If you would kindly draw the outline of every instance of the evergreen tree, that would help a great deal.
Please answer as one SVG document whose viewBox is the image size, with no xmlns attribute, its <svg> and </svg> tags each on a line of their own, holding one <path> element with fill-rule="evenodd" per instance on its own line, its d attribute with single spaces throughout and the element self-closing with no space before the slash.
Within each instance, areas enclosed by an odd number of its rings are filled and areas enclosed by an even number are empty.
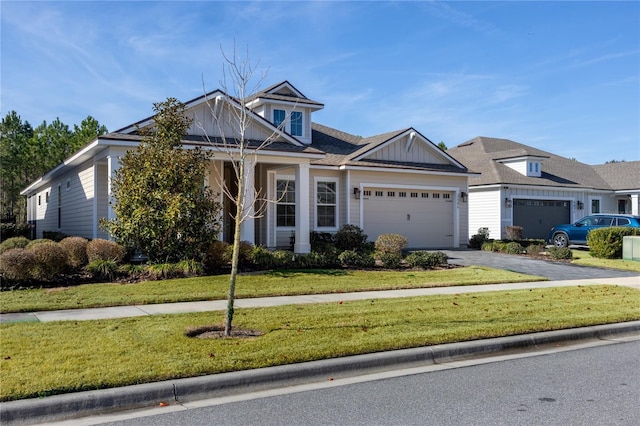
<svg viewBox="0 0 640 426">
<path fill-rule="evenodd" d="M 154 262 L 172 262 L 188 259 L 201 260 L 211 242 L 216 239 L 219 232 L 221 207 L 209 189 L 204 186 L 210 156 L 199 148 L 187 150 L 180 148 L 181 140 L 192 122 L 184 114 L 184 105 L 173 98 L 168 98 L 166 102 L 154 104 L 155 126 L 150 129 L 142 129 L 143 141 L 135 150 L 128 151 L 121 159 L 121 165 L 112 183 L 114 198 L 113 208 L 116 220 L 102 222 L 106 229 L 122 244 L 132 249 L 137 247 Z"/>
</svg>

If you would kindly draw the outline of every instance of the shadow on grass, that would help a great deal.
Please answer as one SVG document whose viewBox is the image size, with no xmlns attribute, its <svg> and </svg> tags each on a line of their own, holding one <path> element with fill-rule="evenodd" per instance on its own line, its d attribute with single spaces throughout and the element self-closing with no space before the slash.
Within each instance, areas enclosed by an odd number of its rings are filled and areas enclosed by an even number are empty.
<svg viewBox="0 0 640 426">
<path fill-rule="evenodd" d="M 297 275 L 306 274 L 320 275 L 335 276 L 342 276 L 351 275 L 351 272 L 345 270 L 331 269 L 307 269 L 303 270 L 276 270 L 267 272 L 265 275 L 275 277 L 285 278 L 292 277 Z"/>
</svg>

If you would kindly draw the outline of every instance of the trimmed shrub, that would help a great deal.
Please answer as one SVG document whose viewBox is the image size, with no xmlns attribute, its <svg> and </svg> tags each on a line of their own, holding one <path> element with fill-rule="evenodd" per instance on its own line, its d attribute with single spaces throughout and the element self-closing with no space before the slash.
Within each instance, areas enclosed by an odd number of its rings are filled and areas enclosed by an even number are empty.
<svg viewBox="0 0 640 426">
<path fill-rule="evenodd" d="M 28 238 L 30 237 L 33 226 L 29 224 L 0 223 L 0 240 L 4 241 L 5 240 L 16 237 L 23 237 Z"/>
<path fill-rule="evenodd" d="M 444 266 L 448 265 L 448 256 L 441 252 L 416 251 L 411 253 L 407 256 L 405 260 L 408 265 L 413 268 L 432 269 L 439 266 Z"/>
<path fill-rule="evenodd" d="M 362 229 L 357 226 L 348 224 L 341 227 L 334 236 L 335 246 L 339 251 L 352 250 L 364 253 L 368 236 L 364 234 Z"/>
<path fill-rule="evenodd" d="M 591 255 L 596 258 L 615 259 L 622 259 L 622 251 L 623 237 L 626 236 L 640 235 L 640 229 L 631 227 L 609 227 L 607 228 L 600 228 L 590 231 L 587 236 L 587 242 Z"/>
<path fill-rule="evenodd" d="M 505 232 L 508 239 L 513 241 L 520 240 L 522 239 L 523 233 L 523 227 L 519 226 L 506 226 L 505 228 Z"/>
<path fill-rule="evenodd" d="M 12 248 L 0 254 L 0 272 L 4 279 L 20 281 L 28 280 L 33 278 L 32 269 L 36 262 L 35 254 L 31 251 L 20 248 Z"/>
<path fill-rule="evenodd" d="M 50 243 L 55 241 L 48 239 L 44 238 L 42 239 L 38 239 L 29 241 L 29 242 L 25 248 L 28 249 L 36 245 L 46 243 Z"/>
<path fill-rule="evenodd" d="M 532 244 L 530 245 L 525 248 L 527 254 L 534 255 L 538 255 L 544 251 L 545 249 L 545 245 L 543 244 Z"/>
<path fill-rule="evenodd" d="M 551 258 L 555 259 L 556 260 L 568 260 L 573 258 L 573 254 L 572 252 L 568 247 L 560 248 L 553 246 L 549 248 L 548 252 Z"/>
<path fill-rule="evenodd" d="M 524 250 L 523 246 L 516 242 L 512 241 L 507 243 L 503 245 L 503 251 L 504 253 L 513 254 L 521 254 L 525 251 Z"/>
<path fill-rule="evenodd" d="M 30 240 L 25 237 L 13 237 L 3 241 L 0 245 L 0 254 L 11 249 L 20 248 L 25 248 L 29 244 Z"/>
<path fill-rule="evenodd" d="M 323 254 L 315 252 L 309 253 L 296 255 L 293 263 L 293 267 L 301 269 L 305 269 L 324 268 L 329 266 L 327 260 Z"/>
<path fill-rule="evenodd" d="M 399 269 L 401 265 L 402 261 L 402 255 L 395 253 L 380 253 L 379 258 L 384 267 L 390 269 Z"/>
<path fill-rule="evenodd" d="M 125 249 L 115 242 L 103 239 L 94 239 L 87 244 L 87 255 L 89 263 L 99 260 L 113 260 L 117 263 L 120 263 L 124 257 L 125 253 Z"/>
<path fill-rule="evenodd" d="M 85 270 L 92 275 L 94 279 L 103 280 L 107 280 L 112 281 L 117 277 L 118 269 L 118 265 L 116 261 L 112 259 L 97 259 L 90 262 L 85 266 Z"/>
<path fill-rule="evenodd" d="M 312 231 L 310 234 L 311 251 L 321 253 L 332 253 L 336 251 L 335 245 L 334 238 L 333 234 L 325 232 L 320 232 Z"/>
<path fill-rule="evenodd" d="M 273 268 L 286 268 L 292 264 L 294 255 L 293 252 L 284 250 L 276 250 L 272 252 Z"/>
<path fill-rule="evenodd" d="M 261 246 L 256 246 L 253 250 L 252 256 L 253 262 L 255 269 L 262 270 L 268 270 L 273 268 L 275 263 L 273 253 L 265 247 Z"/>
<path fill-rule="evenodd" d="M 481 249 L 483 245 L 489 238 L 489 229 L 485 227 L 478 228 L 478 233 L 472 236 L 469 241 L 469 247 L 476 249 Z"/>
<path fill-rule="evenodd" d="M 230 244 L 224 241 L 213 241 L 210 245 L 208 249 L 207 253 L 205 257 L 205 266 L 207 270 L 212 271 L 219 271 L 229 264 L 230 258 L 228 255 L 228 249 L 230 246 Z"/>
<path fill-rule="evenodd" d="M 392 254 L 401 255 L 403 250 L 408 245 L 407 240 L 404 236 L 397 234 L 390 233 L 386 233 L 378 236 L 375 242 L 375 248 L 376 252 L 380 255 L 385 254 Z"/>
<path fill-rule="evenodd" d="M 175 266 L 176 272 L 182 277 L 188 277 L 199 276 L 204 273 L 204 269 L 202 263 L 193 259 L 187 259 L 178 262 Z"/>
<path fill-rule="evenodd" d="M 486 242 L 482 243 L 481 247 L 480 247 L 482 251 L 488 251 L 493 252 L 495 243 L 494 241 L 484 241 Z"/>
<path fill-rule="evenodd" d="M 61 241 L 65 238 L 69 237 L 70 235 L 61 232 L 55 231 L 43 231 L 43 239 L 46 239 L 51 240 L 55 242 L 59 242 Z"/>
<path fill-rule="evenodd" d="M 253 244 L 247 241 L 240 241 L 239 257 L 238 264 L 238 268 L 242 270 L 245 269 L 249 269 L 252 265 L 252 256 L 254 248 Z M 232 260 L 233 252 L 233 245 L 229 244 L 226 254 L 230 261 Z"/>
<path fill-rule="evenodd" d="M 74 269 L 82 267 L 88 263 L 87 250 L 88 240 L 81 237 L 68 237 L 59 242 L 59 244 L 66 253 L 67 255 L 68 266 Z"/>
<path fill-rule="evenodd" d="M 32 269 L 32 274 L 35 279 L 42 280 L 49 280 L 62 273 L 65 271 L 67 264 L 67 255 L 59 244 L 54 242 L 44 242 L 32 246 L 26 249 L 34 254 L 35 258 L 35 262 Z"/>
<path fill-rule="evenodd" d="M 338 259 L 341 264 L 348 267 L 365 268 L 371 268 L 375 266 L 375 260 L 372 256 L 358 252 L 354 250 L 346 250 L 338 255 Z"/>
</svg>

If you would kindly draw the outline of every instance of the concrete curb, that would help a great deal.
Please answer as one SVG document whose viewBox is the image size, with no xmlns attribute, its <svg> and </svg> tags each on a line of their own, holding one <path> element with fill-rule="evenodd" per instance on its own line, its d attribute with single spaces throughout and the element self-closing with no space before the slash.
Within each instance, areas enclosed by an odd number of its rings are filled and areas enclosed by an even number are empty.
<svg viewBox="0 0 640 426">
<path fill-rule="evenodd" d="M 436 364 L 489 355 L 511 350 L 531 348 L 545 344 L 592 339 L 606 339 L 640 332 L 640 321 L 629 322 L 504 337 L 368 354 L 250 370 L 115 388 L 58 395 L 43 398 L 12 401 L 0 403 L 0 420 L 3 425 L 22 425 L 65 420 L 117 411 L 153 407 L 161 403 L 173 404 L 242 393 L 295 385 L 344 376 L 365 374 L 386 370 Z"/>
</svg>

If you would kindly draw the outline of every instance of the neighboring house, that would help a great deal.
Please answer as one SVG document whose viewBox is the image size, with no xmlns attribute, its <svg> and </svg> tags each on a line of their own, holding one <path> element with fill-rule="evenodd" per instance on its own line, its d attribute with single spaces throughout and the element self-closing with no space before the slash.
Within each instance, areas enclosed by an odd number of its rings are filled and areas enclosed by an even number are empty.
<svg viewBox="0 0 640 426">
<path fill-rule="evenodd" d="M 248 170 L 249 185 L 256 189 L 248 193 L 272 200 L 259 206 L 265 207 L 264 215 L 243 222 L 241 239 L 271 248 L 288 248 L 295 239 L 294 250 L 299 253 L 310 252 L 310 231 L 335 232 L 345 223 L 360 226 L 372 241 L 381 233 L 398 233 L 407 237 L 410 248 L 453 248 L 466 244 L 469 235 L 467 203 L 468 177 L 474 174 L 412 127 L 367 138 L 353 135 L 314 123 L 312 113 L 324 108 L 323 104 L 307 98 L 286 80 L 246 99 L 252 122 L 246 137 L 256 146 L 273 134 L 277 135 L 274 142 L 255 152 Z M 109 238 L 99 226 L 100 218 L 112 218 L 110 180 L 119 166 L 119 157 L 142 141 L 138 129 L 154 125 L 150 117 L 117 131 L 99 137 L 21 192 L 28 197 L 28 220 L 35 225 L 36 235 L 41 238 L 43 231 L 54 231 L 91 238 Z M 199 146 L 214 153 L 206 184 L 219 193 L 221 180 L 233 189 L 235 179 L 228 151 L 222 150 L 222 135 L 211 116 L 233 108 L 238 109 L 240 104 L 221 91 L 217 90 L 185 103 L 187 114 L 195 120 L 183 142 L 184 147 Z M 220 196 L 224 209 L 222 239 L 231 241 L 232 221 L 227 219 L 235 208 L 229 200 Z M 225 136 L 231 140 L 235 135 L 226 127 Z"/>
<path fill-rule="evenodd" d="M 611 163 L 593 166 L 582 163 L 509 140 L 484 137 L 477 137 L 448 150 L 447 153 L 480 174 L 469 179 L 469 236 L 476 234 L 480 227 L 489 227 L 490 238 L 500 239 L 505 237 L 505 226 L 523 226 L 525 238 L 547 238 L 551 226 L 563 223 L 572 223 L 586 215 L 594 213 L 629 213 L 638 215 L 639 207 L 638 197 L 640 193 L 640 161 Z"/>
</svg>

